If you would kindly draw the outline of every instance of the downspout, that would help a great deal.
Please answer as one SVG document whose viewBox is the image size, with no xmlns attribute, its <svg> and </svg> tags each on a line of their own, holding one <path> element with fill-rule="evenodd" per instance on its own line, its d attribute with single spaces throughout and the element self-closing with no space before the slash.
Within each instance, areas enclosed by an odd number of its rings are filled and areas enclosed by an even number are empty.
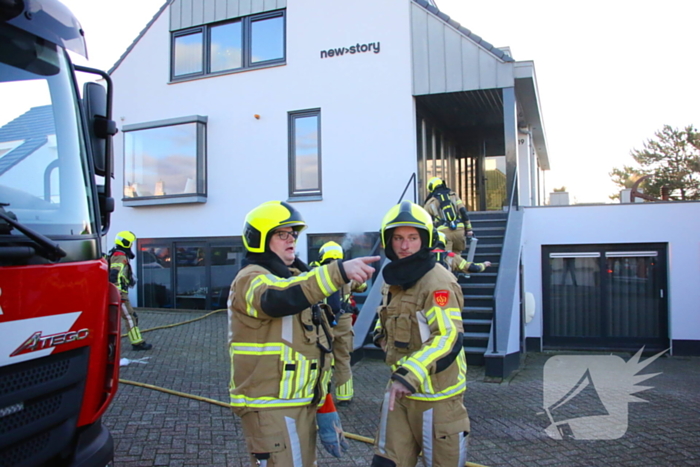
<svg viewBox="0 0 700 467">
<path fill-rule="evenodd" d="M 535 206 L 539 205 L 538 198 L 539 188 L 536 183 L 537 178 L 537 172 L 539 165 L 535 157 L 532 132 L 528 128 L 530 127 L 519 127 L 517 132 L 528 136 L 528 140 L 530 172 L 530 193 L 529 197 L 531 206 Z"/>
</svg>

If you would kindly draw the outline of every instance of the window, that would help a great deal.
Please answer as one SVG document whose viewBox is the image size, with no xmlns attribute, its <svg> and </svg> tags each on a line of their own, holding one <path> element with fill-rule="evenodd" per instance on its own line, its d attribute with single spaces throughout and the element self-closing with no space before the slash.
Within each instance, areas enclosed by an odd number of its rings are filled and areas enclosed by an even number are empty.
<svg viewBox="0 0 700 467">
<path fill-rule="evenodd" d="M 543 315 L 543 344 L 545 348 L 600 349 L 631 350 L 644 346 L 651 350 L 668 348 L 668 310 L 665 291 L 667 287 L 667 244 L 610 244 L 606 245 L 542 245 Z"/>
<path fill-rule="evenodd" d="M 285 10 L 280 10 L 241 18 L 227 22 L 201 26 L 174 32 L 172 40 L 171 73 L 171 80 L 184 80 L 203 76 L 230 72 L 285 63 Z"/>
<path fill-rule="evenodd" d="M 214 310 L 226 308 L 231 284 L 238 271 L 245 256 L 245 250 L 240 237 L 201 237 L 199 238 L 173 238 L 139 239 L 137 251 L 138 277 L 138 303 L 140 307 L 179 309 Z"/>
<path fill-rule="evenodd" d="M 289 113 L 289 150 L 290 198 L 306 198 L 321 199 L 321 136 L 320 109 L 314 109 Z"/>
<path fill-rule="evenodd" d="M 125 206 L 202 202 L 206 202 L 206 116 L 193 116 L 140 124 L 123 126 L 125 154 L 123 200 Z"/>
</svg>

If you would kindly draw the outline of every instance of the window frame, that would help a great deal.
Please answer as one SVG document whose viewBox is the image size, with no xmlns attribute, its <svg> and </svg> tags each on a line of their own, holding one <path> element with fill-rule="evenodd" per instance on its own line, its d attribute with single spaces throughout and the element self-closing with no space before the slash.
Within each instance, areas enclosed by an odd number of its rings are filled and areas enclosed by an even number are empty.
<svg viewBox="0 0 700 467">
<path fill-rule="evenodd" d="M 288 201 L 311 201 L 322 200 L 322 195 L 323 191 L 322 186 L 322 133 L 321 108 L 315 108 L 288 112 L 288 153 L 289 197 Z M 318 159 L 318 188 L 310 190 L 296 190 L 296 183 L 296 119 L 313 117 L 317 117 L 317 137 Z"/>
<path fill-rule="evenodd" d="M 206 56 L 207 52 L 206 48 L 207 38 L 207 32 L 203 26 L 173 32 L 171 36 L 170 71 L 171 80 L 186 80 L 202 76 L 206 74 L 206 67 L 204 66 L 208 60 Z M 200 63 L 202 71 L 175 76 L 175 44 L 177 38 L 190 35 L 202 32 L 202 42 L 201 46 L 203 50 L 201 50 L 202 59 L 204 63 Z"/>
<path fill-rule="evenodd" d="M 170 73 L 170 82 L 176 82 L 187 81 L 205 77 L 216 76 L 282 65 L 286 65 L 287 49 L 287 34 L 286 9 L 281 9 L 235 18 L 230 18 L 226 20 L 171 32 Z M 241 57 L 241 67 L 213 72 L 211 70 L 211 28 L 236 22 L 240 22 L 242 31 L 241 46 L 242 50 Z M 275 18 L 282 17 L 282 57 L 258 62 L 252 64 L 252 22 Z M 201 31 L 202 33 L 202 72 L 175 75 L 175 41 L 177 37 L 189 35 Z"/>
<path fill-rule="evenodd" d="M 122 204 L 127 207 L 196 203 L 205 203 L 207 198 L 207 146 L 206 142 L 207 136 L 207 117 L 198 115 L 189 116 L 134 124 L 124 125 L 121 131 L 123 135 L 123 151 L 122 155 L 123 171 L 121 191 L 122 191 Z M 126 170 L 126 159 L 127 155 L 126 134 L 135 131 L 175 126 L 194 122 L 196 126 L 196 189 L 195 193 L 187 193 L 157 196 L 144 196 L 132 198 L 124 197 L 124 189 L 127 175 Z"/>
</svg>

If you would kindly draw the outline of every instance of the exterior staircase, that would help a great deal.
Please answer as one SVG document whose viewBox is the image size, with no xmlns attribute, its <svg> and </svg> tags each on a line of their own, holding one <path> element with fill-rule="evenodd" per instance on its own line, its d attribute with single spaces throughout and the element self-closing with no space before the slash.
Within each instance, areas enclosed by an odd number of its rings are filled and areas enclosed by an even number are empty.
<svg viewBox="0 0 700 467">
<path fill-rule="evenodd" d="M 475 235 L 478 241 L 474 259 L 476 263 L 489 261 L 493 264 L 482 273 L 472 273 L 468 279 L 462 275 L 459 279 L 464 295 L 464 306 L 462 314 L 464 329 L 464 347 L 469 365 L 483 366 L 485 364 L 484 355 L 488 345 L 495 305 L 494 294 L 505 233 L 508 212 L 498 211 L 487 211 L 485 212 L 471 212 L 469 215 Z M 462 256 L 466 259 L 466 249 Z"/>
<path fill-rule="evenodd" d="M 471 273 L 469 278 L 462 276 L 458 279 L 464 294 L 464 307 L 462 313 L 464 329 L 463 343 L 469 365 L 483 366 L 485 362 L 484 355 L 488 345 L 495 305 L 494 295 L 505 231 L 508 213 L 500 211 L 489 211 L 485 212 L 470 212 L 469 215 L 475 235 L 478 239 L 477 247 L 474 258 L 474 263 L 489 261 L 493 264 L 482 273 Z M 373 358 L 384 359 L 384 353 L 372 343 L 371 335 L 374 325 L 375 316 L 359 352 L 353 352 L 352 360 L 353 364 L 365 356 Z M 466 260 L 468 251 L 464 250 L 463 256 Z"/>
</svg>

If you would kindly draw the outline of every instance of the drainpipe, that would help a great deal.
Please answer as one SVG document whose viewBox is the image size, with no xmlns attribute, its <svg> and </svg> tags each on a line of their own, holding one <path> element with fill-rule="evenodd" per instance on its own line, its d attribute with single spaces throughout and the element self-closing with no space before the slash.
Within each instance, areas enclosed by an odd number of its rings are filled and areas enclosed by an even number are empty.
<svg viewBox="0 0 700 467">
<path fill-rule="evenodd" d="M 533 134 L 528 128 L 530 127 L 519 127 L 517 132 L 528 136 L 529 158 L 530 172 L 529 179 L 529 195 L 531 206 L 538 206 L 537 191 L 538 187 L 536 182 L 537 178 L 537 174 L 538 164 L 534 155 Z"/>
</svg>

